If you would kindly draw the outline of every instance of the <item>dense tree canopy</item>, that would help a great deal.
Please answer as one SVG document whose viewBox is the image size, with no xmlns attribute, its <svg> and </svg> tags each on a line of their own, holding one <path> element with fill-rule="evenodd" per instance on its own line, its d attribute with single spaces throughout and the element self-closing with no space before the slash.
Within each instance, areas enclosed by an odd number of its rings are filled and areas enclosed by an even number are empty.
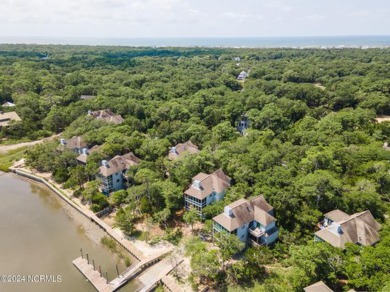
<svg viewBox="0 0 390 292">
<path fill-rule="evenodd" d="M 76 189 L 96 211 L 110 204 L 118 208 L 117 223 L 128 235 L 134 231 L 134 222 L 141 216 L 149 216 L 160 225 L 167 227 L 167 223 L 183 205 L 182 194 L 195 174 L 221 168 L 234 180 L 223 201 L 206 208 L 206 220 L 221 212 L 224 206 L 238 199 L 263 194 L 276 211 L 277 223 L 280 228 L 280 240 L 269 255 L 262 251 L 251 250 L 259 259 L 250 258 L 246 252 L 241 262 L 221 266 L 227 255 L 208 250 L 203 243 L 195 244 L 201 252 L 192 254 L 193 276 L 215 283 L 229 283 L 250 287 L 251 291 L 276 291 L 299 290 L 317 280 L 323 280 L 334 289 L 351 288 L 376 291 L 389 284 L 389 275 L 388 258 L 388 224 L 384 220 L 390 198 L 390 152 L 383 148 L 384 142 L 389 142 L 390 122 L 379 123 L 374 119 L 381 115 L 390 115 L 390 49 L 278 49 L 134 48 L 55 46 L 26 46 L 0 45 L 0 103 L 13 100 L 22 121 L 1 130 L 0 137 L 10 139 L 37 138 L 61 132 L 64 138 L 82 134 L 89 146 L 102 145 L 101 150 L 91 156 L 84 173 L 76 163 L 74 153 L 58 150 L 58 141 L 36 146 L 28 151 L 27 163 L 38 170 L 52 172 L 54 179 Z M 323 214 L 337 208 L 350 214 L 369 209 L 376 219 L 383 223 L 382 241 L 375 247 L 348 247 L 344 253 L 325 245 L 312 243 L 313 230 Z M 93 182 L 100 160 L 131 151 L 143 161 L 126 173 L 130 188 L 113 194 L 108 200 L 99 195 Z M 166 159 L 170 147 L 188 140 L 199 146 L 201 153 L 172 161 Z M 108 109 L 123 116 L 124 123 L 117 125 L 94 119 L 87 115 L 88 110 Z M 249 127 L 242 136 L 235 128 L 244 115 L 249 119 Z M 236 77 L 243 69 L 250 74 L 244 82 L 237 82 Z M 268 271 L 266 265 L 277 261 L 281 266 L 277 269 Z M 184 220 L 191 225 L 194 220 L 189 212 Z M 81 100 L 80 95 L 94 95 L 93 99 Z M 252 274 L 245 268 L 249 266 L 260 272 Z M 233 60 L 240 55 L 240 64 Z M 48 53 L 50 59 L 40 59 Z"/>
</svg>

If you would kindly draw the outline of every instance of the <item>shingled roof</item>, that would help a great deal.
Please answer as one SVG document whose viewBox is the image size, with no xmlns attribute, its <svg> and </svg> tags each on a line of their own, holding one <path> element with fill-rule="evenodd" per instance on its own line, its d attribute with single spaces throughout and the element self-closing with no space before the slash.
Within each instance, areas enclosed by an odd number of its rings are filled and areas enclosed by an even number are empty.
<svg viewBox="0 0 390 292">
<path fill-rule="evenodd" d="M 15 111 L 11 111 L 13 112 L 9 112 L 3 113 L 5 112 L 0 112 L 0 127 L 7 126 L 8 126 L 10 121 L 21 121 L 21 119 Z"/>
<path fill-rule="evenodd" d="M 116 124 L 121 124 L 124 120 L 121 115 L 115 115 L 112 111 L 108 109 L 103 109 L 105 110 L 101 110 L 89 112 L 89 115 L 93 116 L 94 118 L 99 119 Z"/>
<path fill-rule="evenodd" d="M 185 191 L 185 194 L 196 198 L 202 200 L 208 196 L 214 191 L 217 193 L 220 193 L 226 190 L 230 185 L 231 178 L 224 173 L 221 169 L 220 169 L 210 174 L 200 173 L 191 179 L 193 182 L 190 188 Z"/>
<path fill-rule="evenodd" d="M 78 148 L 79 149 L 86 148 L 87 146 L 86 142 L 84 140 L 81 136 L 73 136 L 73 137 L 65 141 L 65 144 L 66 148 L 70 149 L 74 149 Z"/>
<path fill-rule="evenodd" d="M 186 153 L 193 154 L 199 153 L 200 151 L 198 147 L 189 140 L 188 142 L 182 143 L 177 144 L 176 146 L 171 148 L 171 149 L 168 156 L 169 159 L 172 160 L 176 159 L 182 156 Z"/>
<path fill-rule="evenodd" d="M 333 292 L 324 282 L 320 281 L 309 286 L 304 288 L 304 291 L 307 292 Z"/>
<path fill-rule="evenodd" d="M 264 226 L 266 226 L 277 220 L 267 212 L 273 211 L 273 207 L 268 204 L 262 194 L 261 195 L 249 201 L 245 199 L 240 199 L 225 207 L 225 212 L 217 216 L 212 219 L 222 226 L 228 231 L 231 232 L 235 230 L 245 224 L 247 224 L 255 220 L 260 223 Z M 230 215 L 229 216 L 226 212 L 229 211 Z"/>
<path fill-rule="evenodd" d="M 135 156 L 132 152 L 129 153 L 122 156 L 116 156 L 109 161 L 107 162 L 107 166 L 102 165 L 99 169 L 100 174 L 106 177 L 118 172 L 122 172 L 123 170 L 127 169 L 131 166 L 138 165 L 140 161 L 140 159 Z"/>
<path fill-rule="evenodd" d="M 334 222 L 342 221 L 347 219 L 351 216 L 346 213 L 340 210 L 336 209 L 336 210 L 331 211 L 325 214 L 324 217 L 331 219 Z"/>
<path fill-rule="evenodd" d="M 87 154 L 81 153 L 83 154 L 81 154 L 75 159 L 85 164 L 87 163 L 88 157 L 91 154 L 95 152 L 98 152 L 100 150 L 101 146 L 98 146 L 96 145 L 94 146 L 90 149 L 88 149 Z"/>
<path fill-rule="evenodd" d="M 374 218 L 369 210 L 354 214 L 350 216 L 346 219 L 338 222 L 334 222 L 329 226 L 323 229 L 316 232 L 315 235 L 333 246 L 340 248 L 344 248 L 346 243 L 358 243 L 365 246 L 372 245 L 379 241 L 379 234 L 378 232 L 381 226 Z"/>
</svg>

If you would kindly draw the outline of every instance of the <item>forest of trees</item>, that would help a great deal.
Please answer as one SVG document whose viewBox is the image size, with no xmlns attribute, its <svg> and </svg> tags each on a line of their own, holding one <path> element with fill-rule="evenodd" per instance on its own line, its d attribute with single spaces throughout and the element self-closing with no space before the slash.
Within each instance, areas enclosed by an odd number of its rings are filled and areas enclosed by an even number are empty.
<svg viewBox="0 0 390 292">
<path fill-rule="evenodd" d="M 52 172 L 55 180 L 72 189 L 97 212 L 110 204 L 117 208 L 116 223 L 129 235 L 135 232 L 134 225 L 138 219 L 148 217 L 165 229 L 169 239 L 180 237 L 180 230 L 172 230 L 167 223 L 183 209 L 183 192 L 188 186 L 193 176 L 200 172 L 210 173 L 219 168 L 232 178 L 233 184 L 228 190 L 224 200 L 207 207 L 203 233 L 210 233 L 211 218 L 222 212 L 224 206 L 238 199 L 263 194 L 275 210 L 280 233 L 279 241 L 271 248 L 249 248 L 240 255 L 240 259 L 229 265 L 223 263 L 241 248 L 231 239 L 221 240 L 221 250 L 209 250 L 205 242 L 193 237 L 187 243 L 187 254 L 191 256 L 192 278 L 194 285 L 201 282 L 230 291 L 300 291 L 304 287 L 321 280 L 334 290 L 341 291 L 350 289 L 376 291 L 390 289 L 390 225 L 388 220 L 390 196 L 390 152 L 382 147 L 389 140 L 390 122 L 377 123 L 375 117 L 390 115 L 390 49 L 266 49 L 146 48 L 0 45 L 0 105 L 9 100 L 16 103 L 16 111 L 22 119 L 1 130 L 0 137 L 9 140 L 36 139 L 62 132 L 64 138 L 82 134 L 89 146 L 102 145 L 100 152 L 91 154 L 86 167 L 77 165 L 74 152 L 58 150 L 58 141 L 37 145 L 26 152 L 28 165 L 40 171 Z M 368 209 L 382 226 L 380 242 L 374 247 L 349 245 L 343 252 L 325 243 L 313 243 L 313 233 L 323 214 L 337 208 L 351 214 Z M 95 175 L 102 159 L 131 152 L 143 161 L 126 173 L 132 186 L 107 197 L 99 193 Z M 202 152 L 173 161 L 167 159 L 169 147 L 188 140 L 199 146 Z M 117 125 L 89 119 L 87 111 L 109 109 L 125 118 L 124 124 Z M 241 136 L 235 127 L 245 114 L 251 127 Z M 238 74 L 244 70 L 250 74 L 244 83 L 237 81 Z M 191 225 L 195 219 L 191 214 L 182 218 Z M 94 99 L 80 100 L 80 95 L 95 95 Z"/>
</svg>

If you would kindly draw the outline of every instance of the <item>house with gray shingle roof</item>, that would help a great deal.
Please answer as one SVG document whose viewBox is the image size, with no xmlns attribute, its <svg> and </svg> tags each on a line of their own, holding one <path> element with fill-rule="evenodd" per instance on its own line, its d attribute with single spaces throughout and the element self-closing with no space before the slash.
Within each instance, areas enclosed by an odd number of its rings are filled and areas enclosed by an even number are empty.
<svg viewBox="0 0 390 292">
<path fill-rule="evenodd" d="M 121 156 L 118 155 L 108 161 L 104 159 L 99 169 L 98 178 L 101 182 L 101 189 L 104 194 L 108 195 L 112 192 L 117 191 L 125 187 L 125 172 L 132 166 L 138 165 L 141 160 L 137 157 L 131 152 Z"/>
<path fill-rule="evenodd" d="M 82 152 L 76 159 L 77 160 L 79 164 L 83 165 L 87 165 L 86 164 L 88 160 L 89 155 L 95 152 L 99 152 L 99 151 L 101 147 L 96 145 L 91 148 L 91 149 L 84 148 L 83 147 Z"/>
<path fill-rule="evenodd" d="M 186 155 L 187 154 L 196 154 L 200 152 L 199 147 L 194 144 L 190 141 L 188 141 L 184 143 L 180 143 L 170 149 L 168 156 L 168 157 L 170 160 L 174 160 L 182 157 Z"/>
<path fill-rule="evenodd" d="M 227 189 L 231 184 L 231 178 L 224 173 L 221 169 L 220 169 L 210 174 L 200 173 L 192 178 L 192 183 L 190 187 L 184 192 L 185 202 L 185 208 L 188 210 L 194 207 L 198 212 L 201 217 L 203 208 L 211 204 L 212 202 L 222 200 L 225 194 Z"/>
<path fill-rule="evenodd" d="M 68 139 L 61 138 L 60 140 L 61 148 L 64 149 L 68 149 L 73 151 L 79 154 L 82 154 L 84 150 L 82 149 L 87 149 L 87 144 L 84 139 L 80 136 L 73 136 L 72 138 Z"/>
<path fill-rule="evenodd" d="M 366 246 L 372 245 L 378 242 L 380 238 L 378 232 L 381 226 L 374 218 L 369 210 L 351 215 L 349 215 L 339 210 L 334 210 L 324 215 L 324 219 L 321 225 L 319 223 L 320 230 L 315 233 L 315 241 L 325 241 L 335 247 L 344 248 L 346 243 L 353 243 Z"/>
<path fill-rule="evenodd" d="M 12 121 L 21 121 L 21 119 L 15 111 L 10 112 L 6 112 L 0 111 L 0 128 L 9 126 L 9 123 Z"/>
<path fill-rule="evenodd" d="M 120 124 L 123 123 L 124 120 L 122 116 L 114 114 L 111 110 L 107 109 L 103 109 L 105 110 L 92 111 L 88 111 L 88 115 L 89 115 L 97 119 L 116 124 Z"/>
<path fill-rule="evenodd" d="M 324 282 L 320 281 L 304 288 L 304 291 L 307 292 L 333 292 Z"/>
<path fill-rule="evenodd" d="M 276 219 L 273 217 L 274 213 L 273 207 L 267 203 L 264 197 L 261 195 L 250 200 L 242 199 L 236 201 L 231 204 L 224 207 L 224 212 L 221 214 L 213 218 L 213 232 L 225 232 L 236 235 L 242 242 L 257 245 L 269 245 L 275 242 L 278 237 L 278 230 L 275 223 Z"/>
</svg>

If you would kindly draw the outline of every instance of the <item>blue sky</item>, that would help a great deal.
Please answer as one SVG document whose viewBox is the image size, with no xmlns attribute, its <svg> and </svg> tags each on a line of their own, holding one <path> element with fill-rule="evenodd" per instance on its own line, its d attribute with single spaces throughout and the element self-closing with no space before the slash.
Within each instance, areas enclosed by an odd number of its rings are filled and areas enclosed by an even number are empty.
<svg viewBox="0 0 390 292">
<path fill-rule="evenodd" d="M 89 0 L 0 0 L 0 36 L 98 37 L 259 37 L 282 36 L 315 36 L 338 35 L 390 35 L 390 0 L 243 0 L 239 1 L 225 0 Z"/>
</svg>

